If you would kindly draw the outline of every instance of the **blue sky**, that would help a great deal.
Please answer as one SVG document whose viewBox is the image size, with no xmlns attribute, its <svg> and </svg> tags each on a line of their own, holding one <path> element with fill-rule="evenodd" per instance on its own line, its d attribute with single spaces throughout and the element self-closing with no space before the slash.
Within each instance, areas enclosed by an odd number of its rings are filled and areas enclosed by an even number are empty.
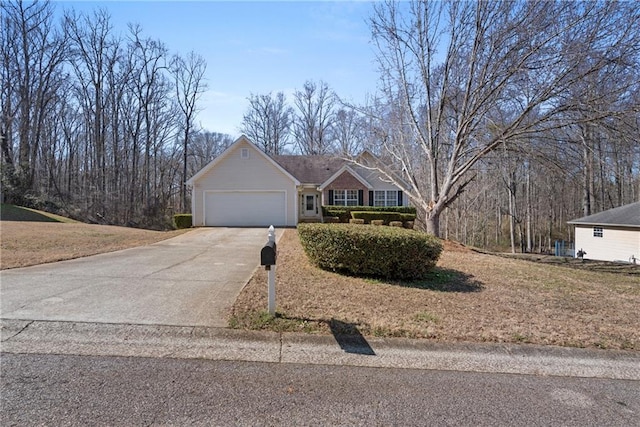
<svg viewBox="0 0 640 427">
<path fill-rule="evenodd" d="M 374 51 L 370 41 L 370 32 L 367 22 L 373 4 L 368 1 L 232 1 L 55 1 L 56 10 L 73 8 L 79 12 L 89 12 L 98 7 L 104 8 L 110 13 L 115 32 L 125 34 L 128 23 L 140 23 L 144 35 L 163 41 L 172 53 L 185 54 L 192 50 L 204 57 L 207 62 L 206 78 L 209 89 L 202 99 L 198 122 L 207 130 L 227 133 L 238 137 L 242 117 L 247 109 L 249 95 L 283 91 L 291 103 L 293 90 L 300 89 L 306 80 L 324 80 L 340 96 L 353 102 L 363 102 L 367 94 L 375 92 L 377 77 Z"/>
</svg>

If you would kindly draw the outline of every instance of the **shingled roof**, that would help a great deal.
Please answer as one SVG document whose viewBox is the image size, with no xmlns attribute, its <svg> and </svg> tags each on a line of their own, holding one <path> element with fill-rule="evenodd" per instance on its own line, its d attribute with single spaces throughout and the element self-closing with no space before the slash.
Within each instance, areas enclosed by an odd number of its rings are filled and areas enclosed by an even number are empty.
<svg viewBox="0 0 640 427">
<path fill-rule="evenodd" d="M 271 158 L 278 163 L 283 168 L 303 184 L 314 184 L 318 185 L 324 182 L 340 169 L 346 162 L 344 159 L 337 157 L 317 155 L 275 155 Z"/>
<path fill-rule="evenodd" d="M 576 219 L 568 222 L 568 224 L 579 225 L 601 225 L 616 226 L 636 228 L 640 228 L 640 202 L 636 202 L 595 214 Z"/>
</svg>

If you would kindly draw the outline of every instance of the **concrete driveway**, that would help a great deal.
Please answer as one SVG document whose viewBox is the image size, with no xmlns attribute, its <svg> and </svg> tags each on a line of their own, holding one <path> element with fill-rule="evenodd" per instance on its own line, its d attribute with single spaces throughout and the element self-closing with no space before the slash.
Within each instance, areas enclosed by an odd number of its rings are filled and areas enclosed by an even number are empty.
<svg viewBox="0 0 640 427">
<path fill-rule="evenodd" d="M 162 242 L 147 246 L 73 260 L 0 272 L 0 317 L 6 319 L 38 320 L 188 326 L 227 326 L 226 317 L 235 299 L 259 263 L 260 250 L 267 240 L 267 228 L 201 228 Z"/>
</svg>

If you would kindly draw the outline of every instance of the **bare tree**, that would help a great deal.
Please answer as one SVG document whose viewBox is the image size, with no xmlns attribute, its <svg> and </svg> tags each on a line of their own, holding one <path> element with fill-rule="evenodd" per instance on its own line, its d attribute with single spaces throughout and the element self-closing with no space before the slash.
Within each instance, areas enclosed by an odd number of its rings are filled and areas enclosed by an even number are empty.
<svg viewBox="0 0 640 427">
<path fill-rule="evenodd" d="M 36 190 L 35 185 L 39 153 L 44 135 L 45 123 L 64 80 L 62 66 L 66 56 L 66 44 L 53 24 L 53 9 L 48 1 L 28 2 L 0 2 L 0 36 L 2 61 L 1 72 L 1 104 L 0 141 L 2 149 L 3 168 L 3 182 L 8 185 L 8 197 L 21 200 L 25 194 Z M 14 141 L 17 141 L 17 159 L 14 150 Z"/>
<path fill-rule="evenodd" d="M 332 137 L 340 151 L 341 156 L 352 157 L 360 153 L 364 148 L 366 137 L 366 123 L 364 118 L 353 108 L 345 107 L 337 110 L 334 115 L 334 122 L 331 129 Z"/>
<path fill-rule="evenodd" d="M 132 80 L 136 95 L 139 100 L 139 105 L 142 111 L 144 120 L 144 159 L 143 163 L 144 183 L 144 209 L 148 211 L 153 204 L 153 200 L 157 190 L 155 185 L 156 181 L 152 175 L 153 167 L 152 160 L 156 151 L 154 146 L 157 142 L 154 130 L 159 111 L 165 108 L 165 99 L 172 88 L 164 73 L 167 68 L 165 62 L 167 58 L 168 50 L 161 41 L 141 37 L 142 29 L 138 26 L 130 26 L 132 53 L 132 70 L 136 75 Z"/>
<path fill-rule="evenodd" d="M 440 215 L 474 179 L 473 168 L 485 156 L 503 145 L 582 120 L 568 113 L 580 110 L 597 96 L 584 91 L 581 105 L 566 101 L 570 91 L 579 91 L 581 83 L 595 73 L 602 79 L 611 78 L 622 70 L 635 67 L 640 44 L 638 10 L 634 3 L 579 3 L 536 1 L 506 2 L 442 2 L 416 1 L 406 3 L 388 2 L 376 4 L 371 24 L 377 48 L 383 86 L 389 109 L 378 117 L 386 123 L 382 144 L 400 174 L 409 185 L 405 189 L 413 202 L 424 211 L 427 231 L 439 236 Z M 635 81 L 617 89 L 618 93 L 637 91 L 639 82 Z M 600 118 L 610 115 L 610 111 L 601 111 Z M 392 173 L 388 179 L 397 180 Z"/>
<path fill-rule="evenodd" d="M 131 25 L 127 40 L 113 32 L 110 15 L 102 8 L 86 14 L 67 10 L 62 21 L 54 21 L 55 2 L 7 0 L 0 3 L 0 137 L 2 189 L 7 201 L 67 214 L 81 220 L 161 228 L 168 224 L 168 216 L 184 204 L 184 148 L 175 144 L 177 131 L 188 127 L 185 140 L 188 149 L 190 135 L 194 134 L 195 101 L 203 89 L 201 71 L 195 55 L 174 62 L 173 74 L 166 65 L 171 60 L 162 42 L 144 37 L 140 27 Z M 173 79 L 183 84 L 174 90 Z"/>
<path fill-rule="evenodd" d="M 294 120 L 294 131 L 297 145 L 302 154 L 312 155 L 325 154 L 333 150 L 333 143 L 330 130 L 333 123 L 333 111 L 335 103 L 335 97 L 325 82 L 321 81 L 317 84 L 311 81 L 306 81 L 301 91 L 296 91 L 294 95 L 294 103 L 297 108 L 297 114 Z"/>
<path fill-rule="evenodd" d="M 181 180 L 180 192 L 181 208 L 183 212 L 187 212 L 187 185 L 186 181 L 187 177 L 188 155 L 189 139 L 197 112 L 197 103 L 201 96 L 207 88 L 204 78 L 207 64 L 203 57 L 191 51 L 185 58 L 175 54 L 171 61 L 171 69 L 175 79 L 175 86 L 177 102 L 183 115 L 183 168 Z"/>
<path fill-rule="evenodd" d="M 92 172 L 86 181 L 87 191 L 96 210 L 100 216 L 104 216 L 106 202 L 107 178 L 108 126 L 114 106 L 110 104 L 110 93 L 117 88 L 109 86 L 110 74 L 117 72 L 121 53 L 121 41 L 113 35 L 110 15 L 103 9 L 98 9 L 92 15 L 78 15 L 74 13 L 66 13 L 65 18 L 66 37 L 71 41 L 71 57 L 70 63 L 75 73 L 81 108 L 85 114 L 89 146 L 85 158 L 86 170 Z"/>
<path fill-rule="evenodd" d="M 202 131 L 195 134 L 191 142 L 191 147 L 190 158 L 192 159 L 189 164 L 189 174 L 190 176 L 196 173 L 218 156 L 228 147 L 233 143 L 233 138 L 227 134 L 215 132 Z"/>
<path fill-rule="evenodd" d="M 273 155 L 281 154 L 289 140 L 293 113 L 293 109 L 287 105 L 284 93 L 278 92 L 275 96 L 271 94 L 257 95 L 251 94 L 248 99 L 250 104 L 247 112 L 243 117 L 243 121 L 241 127 L 242 132 L 259 145 L 265 153 Z"/>
</svg>

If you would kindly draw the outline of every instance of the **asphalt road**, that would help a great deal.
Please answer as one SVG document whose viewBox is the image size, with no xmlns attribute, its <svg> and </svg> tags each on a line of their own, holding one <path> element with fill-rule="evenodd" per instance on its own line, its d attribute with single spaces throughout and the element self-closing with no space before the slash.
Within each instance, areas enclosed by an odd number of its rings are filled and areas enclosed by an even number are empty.
<svg viewBox="0 0 640 427">
<path fill-rule="evenodd" d="M 0 317 L 7 319 L 46 320 L 129 324 L 158 324 L 162 325 L 223 327 L 227 325 L 226 313 L 260 262 L 260 250 L 267 240 L 267 228 L 197 228 L 177 237 L 151 245 L 67 261 L 24 268 L 0 271 L 0 286 L 1 294 Z"/>
<path fill-rule="evenodd" d="M 236 426 L 401 425 L 449 425 L 498 426 L 502 425 L 631 426 L 640 424 L 640 385 L 637 381 L 533 376 L 523 375 L 338 366 L 263 363 L 250 362 L 93 356 L 31 355 L 1 354 L 2 383 L 0 423 L 4 426 L 54 425 L 136 426 L 177 425 Z"/>
</svg>

